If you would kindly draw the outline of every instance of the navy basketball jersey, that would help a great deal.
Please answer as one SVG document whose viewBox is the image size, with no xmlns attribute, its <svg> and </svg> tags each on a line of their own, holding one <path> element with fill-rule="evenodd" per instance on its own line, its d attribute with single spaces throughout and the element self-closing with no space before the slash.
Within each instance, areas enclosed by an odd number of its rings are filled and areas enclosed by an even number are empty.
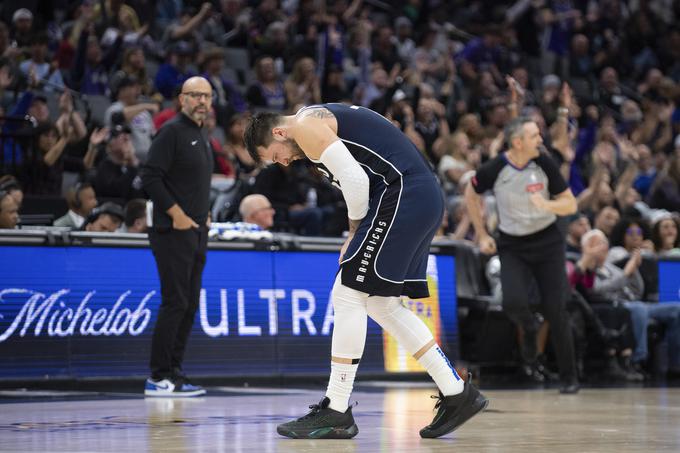
<svg viewBox="0 0 680 453">
<path fill-rule="evenodd" d="M 432 170 L 426 160 L 411 141 L 385 117 L 367 108 L 358 106 L 350 106 L 338 103 L 330 103 L 319 105 L 332 112 L 337 121 L 338 127 L 337 134 L 349 150 L 352 155 L 366 171 L 372 184 L 378 179 L 382 182 L 390 184 L 403 177 L 414 175 L 431 174 Z M 337 183 L 326 167 L 318 161 L 314 161 L 320 171 Z"/>
<path fill-rule="evenodd" d="M 432 168 L 411 141 L 385 117 L 366 108 L 341 104 L 320 105 L 334 114 L 338 125 L 337 134 L 355 159 L 365 171 L 370 181 L 368 213 L 361 222 L 341 261 L 341 278 L 344 285 L 370 295 L 391 296 L 405 295 L 414 298 L 428 297 L 426 273 L 430 242 L 441 222 L 443 207 L 442 193 Z M 314 161 L 318 169 L 338 185 L 334 177 L 321 162 Z"/>
</svg>

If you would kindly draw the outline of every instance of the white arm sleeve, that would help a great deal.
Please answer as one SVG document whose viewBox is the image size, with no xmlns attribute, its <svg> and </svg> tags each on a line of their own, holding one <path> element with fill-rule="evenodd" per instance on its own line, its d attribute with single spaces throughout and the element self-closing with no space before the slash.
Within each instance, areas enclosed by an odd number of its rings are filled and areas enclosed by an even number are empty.
<svg viewBox="0 0 680 453">
<path fill-rule="evenodd" d="M 350 152 L 341 140 L 337 140 L 327 147 L 320 156 L 320 160 L 340 183 L 342 191 L 348 210 L 348 217 L 353 220 L 359 220 L 365 217 L 368 211 L 369 191 L 369 179 L 365 172 L 353 157 Z"/>
</svg>

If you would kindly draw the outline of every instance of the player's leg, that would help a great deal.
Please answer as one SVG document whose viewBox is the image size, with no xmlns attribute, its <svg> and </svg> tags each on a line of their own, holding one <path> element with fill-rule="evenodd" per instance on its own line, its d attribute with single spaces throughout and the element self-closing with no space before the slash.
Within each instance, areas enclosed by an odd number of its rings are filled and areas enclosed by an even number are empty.
<svg viewBox="0 0 680 453">
<path fill-rule="evenodd" d="M 454 368 L 436 343 L 427 325 L 410 310 L 402 304 L 400 298 L 390 297 L 373 296 L 368 299 L 368 314 L 373 319 L 385 330 L 393 336 L 401 346 L 412 355 L 426 369 L 437 385 L 444 396 L 459 394 L 463 389 L 463 380 L 459 377 Z"/>
<path fill-rule="evenodd" d="M 469 382 L 464 382 L 458 375 L 453 366 L 437 344 L 425 323 L 402 304 L 400 298 L 375 296 L 368 298 L 368 315 L 394 337 L 427 371 L 433 379 L 440 391 L 436 407 L 438 411 L 431 423 L 420 431 L 422 437 L 430 438 L 439 437 L 454 430 L 487 406 L 488 400 Z"/>
<path fill-rule="evenodd" d="M 278 426 L 277 430 L 280 435 L 296 438 L 352 438 L 359 432 L 354 421 L 351 408 L 348 404 L 359 362 L 362 356 L 365 344 L 367 319 L 366 302 L 368 294 L 343 286 L 338 275 L 333 288 L 331 297 L 334 309 L 334 324 L 331 355 L 331 373 L 325 397 L 319 403 L 310 407 L 313 411 L 298 419 Z"/>
</svg>

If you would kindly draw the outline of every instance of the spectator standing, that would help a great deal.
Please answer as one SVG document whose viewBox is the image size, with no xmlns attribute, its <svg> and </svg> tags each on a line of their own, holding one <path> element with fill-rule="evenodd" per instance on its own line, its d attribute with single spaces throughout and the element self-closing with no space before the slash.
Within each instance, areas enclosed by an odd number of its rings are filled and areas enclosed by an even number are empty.
<svg viewBox="0 0 680 453">
<path fill-rule="evenodd" d="M 169 46 L 166 62 L 160 65 L 155 77 L 155 86 L 158 92 L 162 94 L 165 99 L 172 99 L 174 93 L 176 88 L 182 86 L 183 82 L 195 74 L 193 70 L 189 67 L 194 50 L 192 49 L 191 45 L 184 41 L 179 41 Z"/>
<path fill-rule="evenodd" d="M 95 32 L 90 7 L 78 21 L 83 21 L 82 25 L 77 25 L 83 30 L 79 36 L 74 64 L 70 74 L 71 82 L 70 86 L 75 87 L 81 94 L 110 96 L 109 75 L 118 57 L 122 43 L 122 37 L 118 37 L 110 47 L 104 52 L 101 47 L 99 40 Z"/>
<path fill-rule="evenodd" d="M 159 111 L 159 104 L 151 102 L 139 102 L 140 88 L 139 82 L 136 79 L 127 77 L 121 80 L 118 85 L 116 96 L 117 101 L 112 104 L 105 112 L 105 122 L 108 127 L 128 125 L 131 133 L 132 143 L 136 156 L 141 162 L 145 162 L 147 157 L 152 138 L 156 131 L 153 121 L 152 115 Z"/>
<path fill-rule="evenodd" d="M 222 48 L 212 48 L 205 52 L 204 56 L 203 67 L 204 71 L 202 76 L 210 82 L 214 94 L 213 105 L 218 123 L 222 128 L 226 128 L 230 117 L 235 113 L 243 113 L 246 109 L 246 104 L 241 94 L 238 90 L 233 81 L 228 79 L 223 76 L 224 60 L 224 54 Z"/>
<path fill-rule="evenodd" d="M 46 91 L 64 90 L 64 82 L 60 70 L 53 65 L 48 60 L 48 38 L 46 32 L 42 32 L 32 36 L 31 51 L 31 58 L 22 62 L 19 66 L 20 72 L 27 78 L 32 77 L 37 79 L 37 85 L 42 87 Z"/>
<path fill-rule="evenodd" d="M 110 85 L 113 91 L 117 91 L 119 82 L 126 77 L 135 78 L 140 85 L 141 94 L 145 96 L 152 96 L 154 88 L 151 74 L 147 74 L 146 63 L 146 58 L 142 47 L 135 46 L 124 49 L 121 67 L 111 78 Z"/>
<path fill-rule="evenodd" d="M 106 145 L 106 157 L 98 165 L 95 180 L 95 188 L 100 197 L 118 198 L 126 201 L 131 199 L 143 197 L 142 184 L 139 174 L 139 161 L 135 155 L 130 136 L 130 129 L 126 126 L 116 125 L 111 129 L 109 139 Z"/>
<path fill-rule="evenodd" d="M 294 64 L 292 72 L 286 81 L 284 85 L 287 103 L 288 107 L 294 109 L 298 106 L 303 106 L 320 103 L 321 99 L 320 83 L 316 71 L 316 66 L 313 59 L 307 57 L 303 57 Z"/>
<path fill-rule="evenodd" d="M 248 87 L 246 95 L 247 100 L 251 108 L 261 107 L 269 110 L 284 111 L 287 105 L 286 96 L 283 83 L 280 80 L 273 60 L 271 56 L 260 56 L 255 64 L 255 71 L 256 81 Z"/>
<path fill-rule="evenodd" d="M 669 159 L 664 170 L 657 176 L 655 181 L 650 190 L 650 194 L 649 203 L 650 207 L 660 209 L 666 209 L 670 211 L 680 211 L 680 152 L 676 151 L 674 155 Z"/>
</svg>

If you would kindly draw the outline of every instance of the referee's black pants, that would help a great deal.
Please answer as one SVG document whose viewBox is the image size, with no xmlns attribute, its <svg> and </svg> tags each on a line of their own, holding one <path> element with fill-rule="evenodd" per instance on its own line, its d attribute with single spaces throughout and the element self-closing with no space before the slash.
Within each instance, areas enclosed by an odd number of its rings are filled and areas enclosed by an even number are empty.
<svg viewBox="0 0 680 453">
<path fill-rule="evenodd" d="M 566 309 L 566 303 L 569 292 L 565 266 L 565 243 L 562 235 L 554 223 L 545 229 L 527 236 L 512 236 L 501 233 L 498 243 L 499 256 L 501 263 L 501 279 L 503 298 L 503 309 L 513 322 L 520 326 L 526 331 L 536 331 L 538 327 L 536 318 L 529 307 L 529 290 L 533 276 L 538 288 L 540 297 L 540 310 L 550 326 L 551 339 L 556 355 L 561 378 L 565 381 L 575 379 L 577 375 L 572 334 Z"/>
<path fill-rule="evenodd" d="M 162 300 L 154 329 L 152 342 L 150 364 L 152 378 L 156 380 L 167 378 L 176 378 L 181 372 L 185 349 L 199 304 L 203 270 L 206 260 L 207 238 L 207 227 L 178 230 L 173 229 L 149 232 L 149 240 L 156 262 L 160 280 Z"/>
</svg>

